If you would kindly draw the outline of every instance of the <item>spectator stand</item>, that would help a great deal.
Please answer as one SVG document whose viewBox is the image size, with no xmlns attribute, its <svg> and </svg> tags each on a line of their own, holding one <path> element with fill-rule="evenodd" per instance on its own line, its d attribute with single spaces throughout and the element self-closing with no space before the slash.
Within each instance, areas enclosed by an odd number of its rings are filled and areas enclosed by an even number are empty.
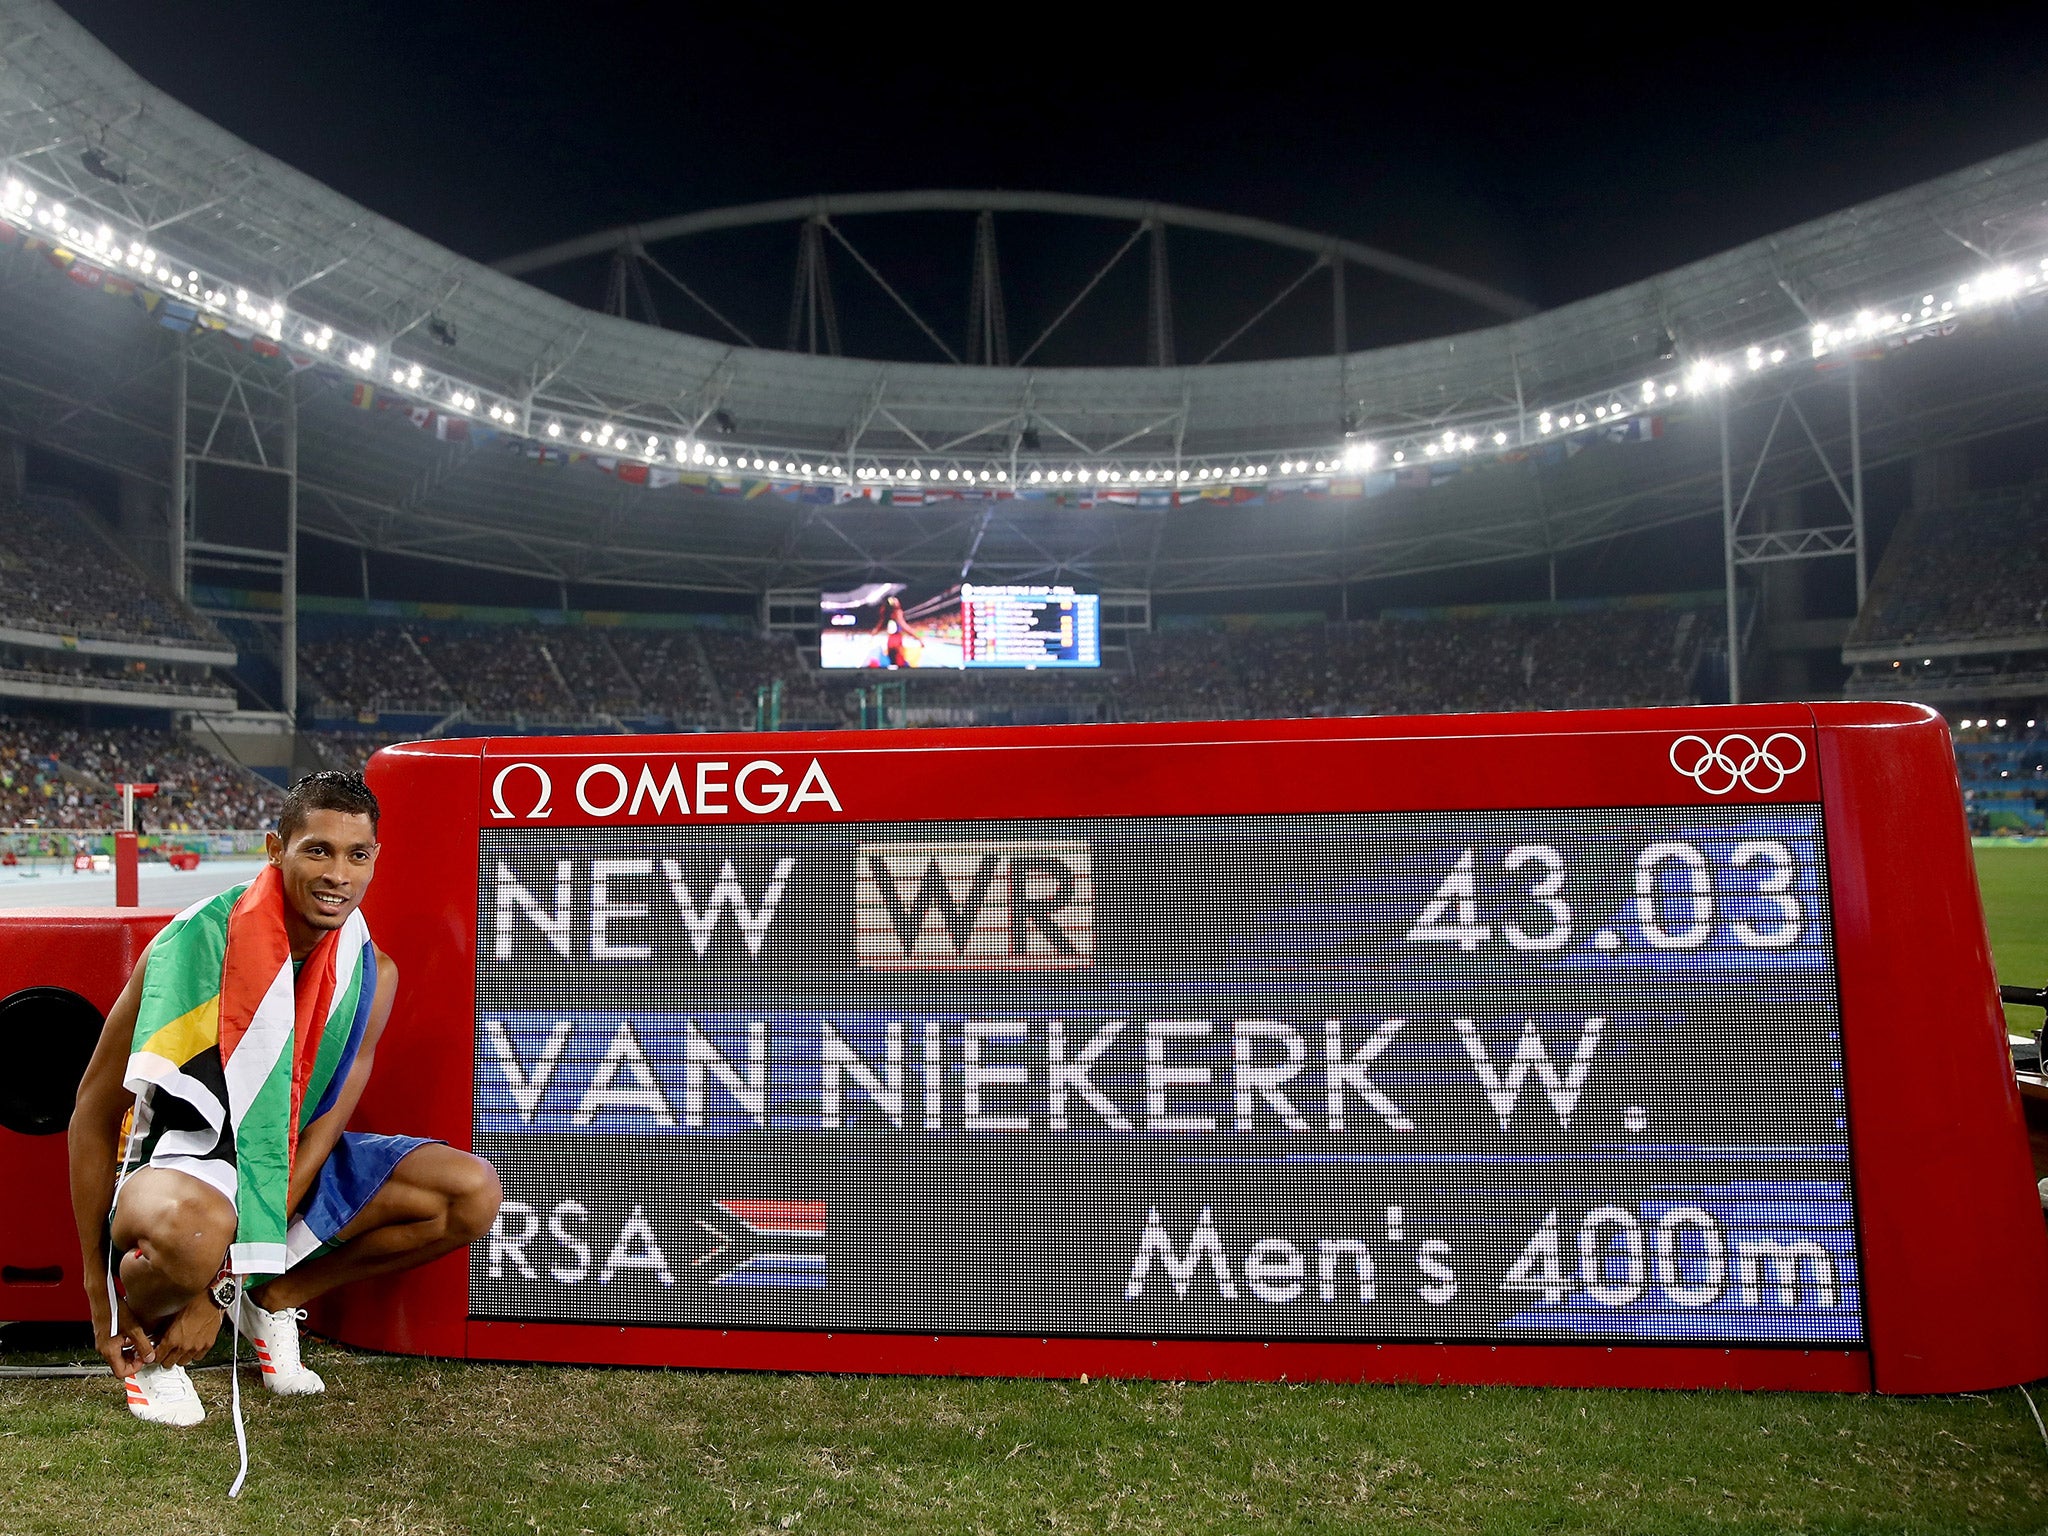
<svg viewBox="0 0 2048 1536">
<path fill-rule="evenodd" d="M 2029 702 L 2048 695 L 2048 480 L 1947 498 L 1908 513 L 1891 539 L 1862 612 L 1843 649 L 1843 660 L 1853 668 L 1845 691 L 1852 697 L 1910 699 L 1964 712 L 1968 718 L 2034 712 Z"/>
<path fill-rule="evenodd" d="M 734 728 L 701 638 L 729 620 L 726 615 L 653 615 L 329 599 L 302 602 L 301 672 L 318 696 L 307 713 L 315 730 L 329 736 L 360 731 L 421 735 L 516 730 L 526 733 Z"/>
<path fill-rule="evenodd" d="M 1694 702 L 1717 593 L 1619 600 L 1407 611 L 1336 624 L 1317 613 L 1166 619 L 1158 633 L 1137 633 L 1099 670 L 912 671 L 892 674 L 888 724 L 976 725 L 1597 707 Z M 308 713 L 329 754 L 355 755 L 340 739 L 523 732 L 750 729 L 761 692 L 781 689 L 780 720 L 786 728 L 855 726 L 862 720 L 859 695 L 880 674 L 820 671 L 799 635 L 715 622 L 637 622 L 643 617 L 473 608 L 356 604 L 305 621 L 301 672 L 321 696 Z"/>
<path fill-rule="evenodd" d="M 59 827 L 114 827 L 119 821 L 118 782 L 155 782 L 160 795 L 143 810 L 144 830 L 159 833 L 258 831 L 273 824 L 282 795 L 276 785 L 172 732 L 135 727 L 87 726 L 38 715 L 0 714 L 0 827 L 36 829 Z"/>
<path fill-rule="evenodd" d="M 234 668 L 236 650 L 216 628 L 149 579 L 108 537 L 89 508 L 69 497 L 34 494 L 0 500 L 0 699 L 224 712 L 236 707 L 236 692 L 213 670 Z"/>
</svg>

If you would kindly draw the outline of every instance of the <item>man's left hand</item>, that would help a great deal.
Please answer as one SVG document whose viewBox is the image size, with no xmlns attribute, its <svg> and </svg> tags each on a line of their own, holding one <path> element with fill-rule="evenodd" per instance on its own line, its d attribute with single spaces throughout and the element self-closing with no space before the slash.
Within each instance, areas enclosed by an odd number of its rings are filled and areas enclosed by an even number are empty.
<svg viewBox="0 0 2048 1536">
<path fill-rule="evenodd" d="M 203 1291 L 171 1320 L 156 1344 L 156 1364 L 161 1367 L 187 1365 L 201 1360 L 213 1346 L 225 1315 Z"/>
</svg>

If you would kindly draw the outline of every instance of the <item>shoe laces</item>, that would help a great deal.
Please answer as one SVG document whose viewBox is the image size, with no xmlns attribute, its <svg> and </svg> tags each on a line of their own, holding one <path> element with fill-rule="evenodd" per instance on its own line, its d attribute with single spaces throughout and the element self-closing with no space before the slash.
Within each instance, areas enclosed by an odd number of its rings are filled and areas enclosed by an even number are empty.
<svg viewBox="0 0 2048 1536">
<path fill-rule="evenodd" d="M 283 1326 L 265 1330 L 269 1335 L 264 1341 L 271 1356 L 271 1364 L 281 1370 L 300 1365 L 298 1324 L 309 1316 L 306 1309 L 287 1307 L 272 1311 L 256 1306 L 256 1310 Z"/>
</svg>

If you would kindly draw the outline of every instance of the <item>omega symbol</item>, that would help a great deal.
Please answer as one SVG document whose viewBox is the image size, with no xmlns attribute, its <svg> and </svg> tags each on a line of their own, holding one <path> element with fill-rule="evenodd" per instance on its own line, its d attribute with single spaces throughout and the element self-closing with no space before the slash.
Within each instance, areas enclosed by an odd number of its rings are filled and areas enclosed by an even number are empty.
<svg viewBox="0 0 2048 1536">
<path fill-rule="evenodd" d="M 493 807 L 491 817 L 499 820 L 514 819 L 517 813 L 508 805 L 506 797 L 508 779 L 522 769 L 532 773 L 539 781 L 538 795 L 524 819 L 531 820 L 545 820 L 551 818 L 552 779 L 544 768 L 533 762 L 522 761 L 508 764 L 498 772 L 492 786 Z"/>
</svg>

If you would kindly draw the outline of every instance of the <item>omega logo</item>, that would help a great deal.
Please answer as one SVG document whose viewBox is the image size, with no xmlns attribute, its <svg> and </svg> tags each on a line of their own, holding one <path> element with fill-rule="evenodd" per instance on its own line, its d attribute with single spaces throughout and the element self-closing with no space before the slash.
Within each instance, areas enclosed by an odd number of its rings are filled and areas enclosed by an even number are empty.
<svg viewBox="0 0 2048 1536">
<path fill-rule="evenodd" d="M 598 818 L 671 814 L 709 816 L 744 815 L 765 816 L 818 804 L 840 813 L 843 808 L 819 761 L 814 758 L 793 786 L 783 764 L 773 759 L 755 759 L 740 765 L 735 773 L 729 760 L 697 759 L 687 780 L 681 760 L 670 760 L 664 776 L 656 778 L 656 763 L 640 763 L 636 778 L 627 768 L 605 760 L 582 767 L 573 784 L 574 803 L 586 815 Z M 491 785 L 491 820 L 552 820 L 555 783 L 548 767 L 523 759 L 500 767 Z"/>
<path fill-rule="evenodd" d="M 522 761 L 510 764 L 500 770 L 492 785 L 493 808 L 491 814 L 494 820 L 514 819 L 515 813 L 507 804 L 507 782 L 523 770 L 538 779 L 537 797 L 524 817 L 529 820 L 545 820 L 551 817 L 550 805 L 553 789 L 552 782 L 546 771 L 536 763 Z"/>
</svg>

